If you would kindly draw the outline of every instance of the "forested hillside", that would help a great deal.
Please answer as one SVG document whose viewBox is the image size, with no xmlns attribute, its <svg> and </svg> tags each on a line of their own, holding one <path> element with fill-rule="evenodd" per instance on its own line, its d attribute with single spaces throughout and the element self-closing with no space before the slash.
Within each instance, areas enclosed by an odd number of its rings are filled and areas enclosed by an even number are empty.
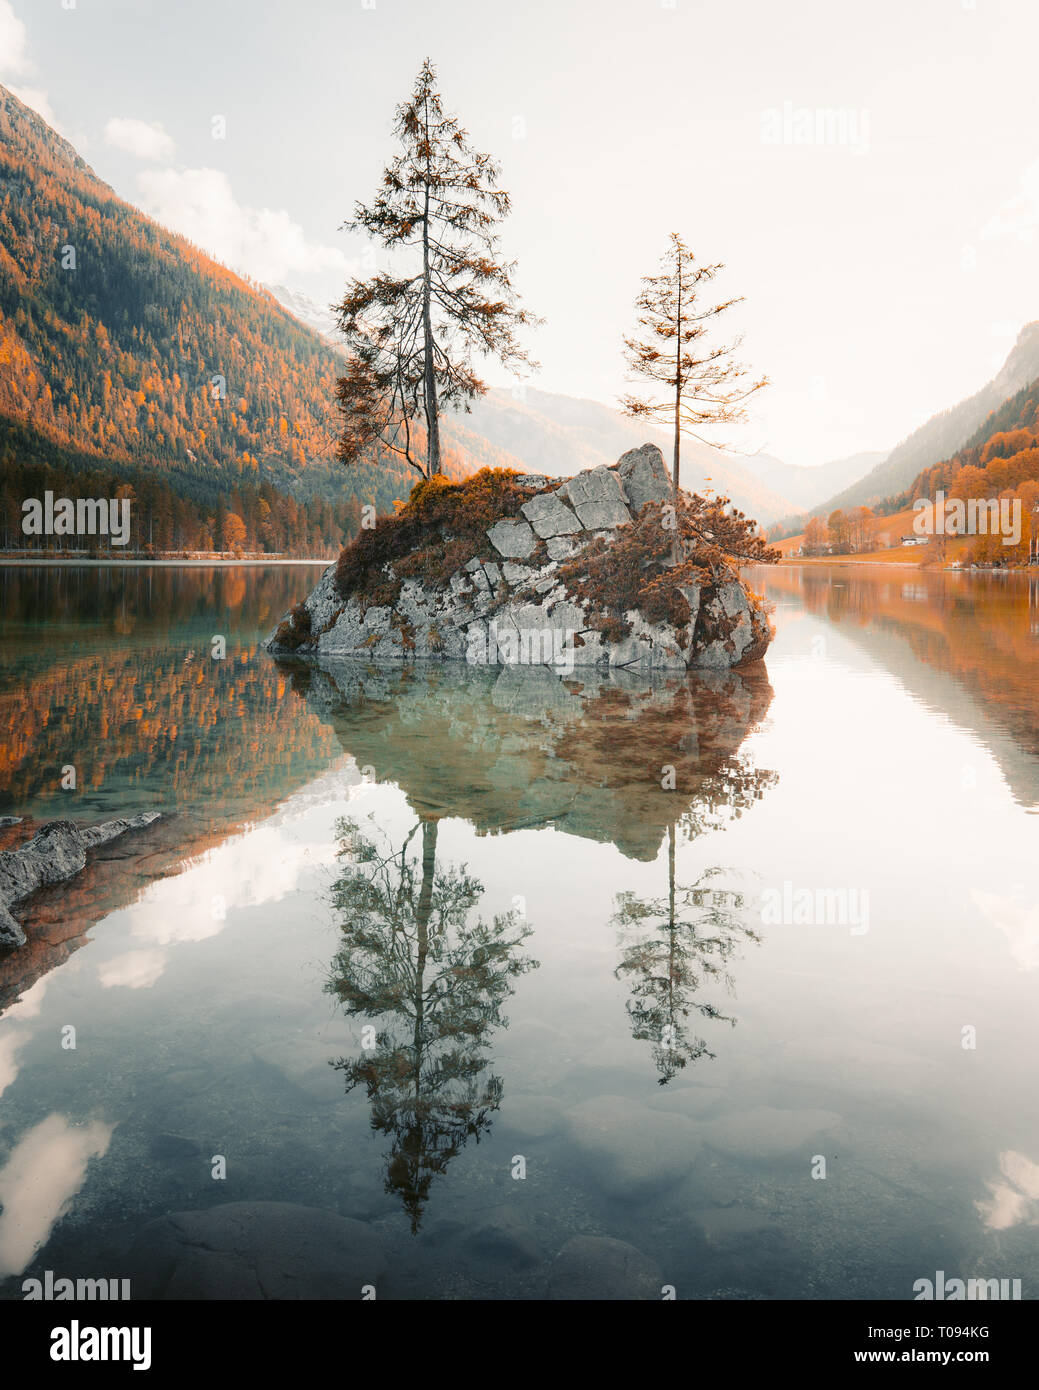
<svg viewBox="0 0 1039 1390">
<path fill-rule="evenodd" d="M 330 344 L 287 312 L 265 288 L 249 283 L 122 201 L 37 114 L 0 86 L 0 455 L 5 463 L 4 524 L 9 534 L 19 528 L 16 506 L 42 468 L 62 495 L 86 495 L 72 477 L 86 468 L 131 484 L 150 509 L 135 516 L 135 535 L 161 536 L 176 548 L 223 548 L 223 515 L 232 510 L 244 522 L 246 547 L 298 549 L 322 541 L 323 551 L 342 543 L 340 528 L 368 502 L 384 513 L 409 492 L 418 476 L 387 454 L 345 472 L 331 463 L 337 420 L 333 396 L 343 357 Z M 444 471 L 459 476 L 487 463 L 505 467 L 517 461 L 463 430 L 449 436 Z"/>
</svg>

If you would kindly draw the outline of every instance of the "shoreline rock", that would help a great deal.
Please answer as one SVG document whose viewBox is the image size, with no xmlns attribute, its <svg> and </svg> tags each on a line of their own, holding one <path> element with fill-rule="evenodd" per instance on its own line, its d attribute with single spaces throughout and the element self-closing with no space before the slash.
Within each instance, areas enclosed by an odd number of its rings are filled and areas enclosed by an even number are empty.
<svg viewBox="0 0 1039 1390">
<path fill-rule="evenodd" d="M 145 828 L 161 817 L 161 812 L 153 811 L 126 818 L 121 818 L 90 827 L 78 827 L 70 820 L 56 820 L 43 825 L 27 843 L 13 850 L 0 851 L 0 950 L 11 949 L 25 944 L 25 932 L 10 911 L 11 906 L 27 899 L 41 888 L 66 881 L 86 867 L 88 852 L 128 832 Z"/>
</svg>

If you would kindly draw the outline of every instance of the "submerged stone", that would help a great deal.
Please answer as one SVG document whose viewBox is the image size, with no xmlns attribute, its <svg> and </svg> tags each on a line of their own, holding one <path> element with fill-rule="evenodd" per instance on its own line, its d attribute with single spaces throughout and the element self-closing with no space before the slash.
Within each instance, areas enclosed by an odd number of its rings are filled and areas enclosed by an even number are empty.
<svg viewBox="0 0 1039 1390">
<path fill-rule="evenodd" d="M 567 1242 L 556 1257 L 549 1274 L 548 1299 L 555 1301 L 591 1301 L 660 1300 L 664 1279 L 659 1266 L 635 1247 L 625 1242 L 606 1237 L 578 1236 Z"/>
<path fill-rule="evenodd" d="M 203 1210 L 175 1212 L 147 1223 L 138 1233 L 125 1260 L 134 1299 L 309 1300 L 360 1300 L 365 1286 L 377 1288 L 387 1265 L 380 1240 L 368 1225 L 327 1210 L 288 1203 L 258 1201 L 223 1204 Z"/>
</svg>

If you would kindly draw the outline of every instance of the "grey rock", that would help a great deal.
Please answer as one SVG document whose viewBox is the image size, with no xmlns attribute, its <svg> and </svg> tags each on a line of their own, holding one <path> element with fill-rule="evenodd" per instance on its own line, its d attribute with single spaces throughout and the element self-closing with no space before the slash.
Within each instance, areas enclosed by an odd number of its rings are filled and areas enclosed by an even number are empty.
<svg viewBox="0 0 1039 1390">
<path fill-rule="evenodd" d="M 717 587 L 717 599 L 726 615 L 730 617 L 735 617 L 740 614 L 750 612 L 750 605 L 746 594 L 741 585 L 735 582 L 731 582 Z"/>
<path fill-rule="evenodd" d="M 571 1113 L 571 1135 L 584 1163 L 599 1186 L 614 1199 L 640 1200 L 689 1176 L 702 1147 L 702 1141 L 697 1126 L 680 1114 L 652 1110 L 626 1097 L 605 1095 L 582 1102 Z"/>
<path fill-rule="evenodd" d="M 736 1251 L 749 1246 L 752 1250 L 757 1247 L 763 1234 L 772 1233 L 778 1230 L 776 1223 L 763 1213 L 744 1207 L 705 1208 L 692 1213 L 694 1223 L 701 1231 L 708 1245 L 716 1249 Z"/>
<path fill-rule="evenodd" d="M 702 643 L 700 649 L 692 654 L 690 664 L 698 668 L 721 669 L 737 664 L 755 641 L 756 631 L 749 599 L 740 583 L 733 581 L 718 586 L 715 592 L 701 608 L 713 631 L 720 631 L 720 635 Z"/>
<path fill-rule="evenodd" d="M 620 476 L 617 471 L 604 467 L 598 467 L 577 474 L 561 487 L 556 494 L 566 499 L 575 508 L 595 502 L 619 502 L 623 507 L 626 497 Z"/>
<path fill-rule="evenodd" d="M 679 591 L 689 604 L 690 610 L 690 623 L 695 626 L 700 606 L 701 586 L 696 584 L 691 584 L 678 586 Z"/>
<path fill-rule="evenodd" d="M 772 1107 L 758 1107 L 721 1116 L 705 1126 L 705 1141 L 709 1147 L 727 1154 L 763 1160 L 771 1160 L 802 1150 L 810 1155 L 809 1151 L 815 1151 L 814 1141 L 841 1128 L 842 1118 L 837 1112 L 822 1110 L 782 1110 Z"/>
<path fill-rule="evenodd" d="M 4 905 L 0 903 L 0 950 L 8 950 L 25 944 L 26 938 L 23 930 L 18 922 Z"/>
<path fill-rule="evenodd" d="M 0 816 L 0 828 L 5 828 L 22 823 L 23 818 L 18 816 L 6 816 Z"/>
<path fill-rule="evenodd" d="M 623 454 L 617 465 L 617 471 L 622 481 L 632 514 L 636 516 L 648 501 L 671 501 L 673 494 L 671 480 L 659 448 L 651 443 Z"/>
<path fill-rule="evenodd" d="M 499 1120 L 500 1127 L 530 1140 L 543 1138 L 558 1131 L 566 1121 L 565 1107 L 556 1099 L 548 1095 L 519 1094 L 508 1097 Z M 508 676 L 504 671 L 495 688 L 495 697 L 497 701 L 499 689 Z M 545 678 L 550 681 L 555 679 L 546 671 Z M 526 696 L 529 688 L 520 687 Z"/>
<path fill-rule="evenodd" d="M 601 632 L 594 629 L 586 629 L 579 632 L 575 640 L 575 664 L 582 666 L 609 666 L 608 652 L 604 646 Z"/>
<path fill-rule="evenodd" d="M 546 475 L 534 473 L 519 474 L 514 480 L 518 486 L 525 488 L 541 488 L 546 486 L 555 480 Z"/>
<path fill-rule="evenodd" d="M 320 632 L 333 621 L 342 607 L 343 601 L 335 586 L 336 565 L 332 564 L 327 568 L 318 584 L 306 601 L 306 605 L 311 615 L 311 629 L 315 632 Z"/>
<path fill-rule="evenodd" d="M 637 636 L 632 633 L 618 641 L 607 644 L 608 658 L 608 663 L 611 668 L 617 668 L 636 667 L 641 665 L 643 660 L 642 644 Z"/>
<path fill-rule="evenodd" d="M 25 899 L 41 887 L 63 881 L 80 871 L 86 865 L 86 850 L 72 821 L 58 820 L 47 824 L 38 831 L 28 843 L 15 850 L 0 853 L 0 901 L 9 904 Z"/>
<path fill-rule="evenodd" d="M 690 665 L 696 669 L 711 670 L 719 670 L 728 669 L 732 664 L 729 652 L 721 639 L 717 639 L 708 643 L 693 656 Z"/>
<path fill-rule="evenodd" d="M 491 639 L 487 623 L 481 619 L 468 624 L 465 630 L 466 647 L 465 658 L 468 665 L 497 665 L 499 660 L 497 642 Z"/>
<path fill-rule="evenodd" d="M 581 524 L 574 512 L 564 503 L 555 492 L 536 496 L 522 506 L 521 510 L 538 536 L 545 539 L 559 535 L 576 533 L 582 529 Z"/>
<path fill-rule="evenodd" d="M 754 639 L 753 629 L 750 618 L 746 616 L 741 618 L 738 625 L 734 630 L 731 636 L 731 640 L 733 644 L 732 664 L 738 664 L 752 644 Z"/>
<path fill-rule="evenodd" d="M 0 852 L 0 903 L 4 910 L 0 917 L 0 946 L 23 945 L 25 938 L 21 928 L 8 911 L 10 906 L 27 898 L 40 888 L 66 881 L 84 868 L 88 852 L 130 831 L 144 828 L 160 818 L 161 812 L 148 812 L 132 817 L 118 819 L 87 828 L 77 828 L 72 821 L 62 820 L 47 823 L 25 844 L 16 849 Z"/>
<path fill-rule="evenodd" d="M 157 811 L 140 813 L 132 817 L 120 818 L 91 827 L 79 828 L 78 833 L 81 843 L 88 851 L 129 832 L 146 828 L 160 818 L 162 813 Z"/>
<path fill-rule="evenodd" d="M 149 1146 L 149 1157 L 162 1162 L 174 1162 L 198 1157 L 201 1151 L 197 1143 L 185 1137 L 167 1133 L 162 1133 L 155 1136 Z"/>
<path fill-rule="evenodd" d="M 608 1237 L 577 1236 L 568 1241 L 555 1258 L 549 1275 L 548 1298 L 554 1301 L 595 1301 L 660 1300 L 664 1281 L 660 1268 L 634 1246 Z"/>
<path fill-rule="evenodd" d="M 488 630 L 488 636 L 496 648 L 498 663 L 506 665 L 572 665 L 574 655 L 574 635 L 584 623 L 584 614 L 576 606 L 562 601 L 546 602 L 542 604 L 524 603 L 515 605 L 499 617 Z"/>
<path fill-rule="evenodd" d="M 336 565 L 332 564 L 326 569 L 318 583 L 305 601 L 305 606 L 310 614 L 312 634 L 321 634 L 334 624 L 345 604 L 335 586 Z M 278 651 L 274 633 L 264 643 L 266 650 Z M 292 614 L 286 613 L 283 617 L 283 621 L 287 621 Z"/>
<path fill-rule="evenodd" d="M 642 664 L 652 669 L 684 669 L 687 664 L 686 654 L 679 642 L 675 629 L 668 624 L 649 624 L 637 610 L 628 614 L 634 635 L 641 644 Z"/>
<path fill-rule="evenodd" d="M 504 558 L 524 560 L 530 556 L 536 544 L 536 537 L 530 525 L 525 521 L 514 518 L 500 521 L 488 529 L 486 533 L 490 541 Z"/>
<path fill-rule="evenodd" d="M 630 521 L 631 517 L 625 504 L 625 493 L 618 473 L 603 467 L 579 473 L 560 489 L 558 495 L 563 496 L 572 504 L 584 529 L 612 528 Z"/>
<path fill-rule="evenodd" d="M 335 588 L 335 566 L 328 567 L 307 603 L 315 633 L 299 653 L 374 663 L 465 660 L 472 665 L 542 664 L 546 641 L 551 644 L 550 664 L 611 669 L 611 680 L 641 680 L 650 672 L 696 668 L 720 673 L 764 651 L 770 637 L 767 619 L 752 606 L 743 585 L 732 579 L 715 587 L 686 583 L 681 590 L 690 607 L 689 622 L 649 624 L 638 611 L 623 615 L 630 632 L 619 641 L 607 641 L 591 625 L 601 618 L 586 600 L 565 619 L 555 605 L 571 598 L 558 572 L 560 563 L 579 555 L 594 537 L 608 549 L 631 518 L 628 508 L 671 497 L 670 480 L 656 445 L 645 445 L 624 455 L 614 467 L 590 469 L 564 480 L 523 474 L 527 487 L 555 485 L 557 490 L 528 497 L 518 517 L 502 518 L 485 531 L 501 563 L 472 554 L 448 580 L 404 580 L 393 606 L 365 607 L 361 593 L 343 600 Z M 392 580 L 391 565 L 382 572 Z"/>
<path fill-rule="evenodd" d="M 359 605 L 352 599 L 343 609 L 330 629 L 319 636 L 317 647 L 320 654 L 351 651 L 360 647 L 368 634 Z"/>
<path fill-rule="evenodd" d="M 594 501 L 578 505 L 576 509 L 579 518 L 586 529 L 598 531 L 602 528 L 614 528 L 630 521 L 631 517 L 625 505 L 616 499 L 607 499 Z"/>
<path fill-rule="evenodd" d="M 553 537 L 547 541 L 547 549 L 550 559 L 557 562 L 570 557 L 575 553 L 578 547 L 573 542 L 560 537 Z"/>
<path fill-rule="evenodd" d="M 360 1300 L 365 1285 L 378 1286 L 387 1266 L 380 1240 L 368 1225 L 330 1211 L 288 1203 L 255 1201 L 224 1204 L 201 1210 L 176 1212 L 149 1222 L 138 1233 L 124 1262 L 134 1299 L 317 1300 Z"/>
<path fill-rule="evenodd" d="M 383 635 L 388 633 L 390 628 L 391 608 L 387 606 L 376 606 L 368 609 L 365 615 L 365 625 L 369 633 Z"/>
<path fill-rule="evenodd" d="M 540 1263 L 544 1258 L 544 1251 L 525 1216 L 512 1205 L 502 1205 L 482 1214 L 475 1228 L 464 1242 L 468 1250 L 479 1257 L 491 1261 L 499 1267 L 526 1268 Z"/>
</svg>

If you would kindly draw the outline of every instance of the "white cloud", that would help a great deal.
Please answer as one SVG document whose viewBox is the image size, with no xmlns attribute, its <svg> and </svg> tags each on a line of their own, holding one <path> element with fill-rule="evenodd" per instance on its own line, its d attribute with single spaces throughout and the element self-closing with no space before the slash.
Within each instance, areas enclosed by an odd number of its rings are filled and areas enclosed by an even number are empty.
<svg viewBox="0 0 1039 1390">
<path fill-rule="evenodd" d="M 167 963 L 166 951 L 156 949 L 125 952 L 99 966 L 98 975 L 102 987 L 148 988 L 155 984 L 164 971 Z"/>
<path fill-rule="evenodd" d="M 1005 1182 L 987 1181 L 990 1197 L 974 1203 L 989 1230 L 1001 1231 L 1022 1224 L 1039 1225 L 1039 1212 L 1036 1205 L 1039 1200 L 1039 1166 L 1017 1151 L 1006 1151 L 1000 1154 L 999 1163 Z"/>
<path fill-rule="evenodd" d="M 975 890 L 971 892 L 973 900 L 988 921 L 1006 936 L 1012 958 L 1020 969 L 1027 971 L 1039 969 L 1039 908 L 1027 900 L 1020 897 L 1012 898 Z"/>
<path fill-rule="evenodd" d="M 138 176 L 143 210 L 166 226 L 190 239 L 213 257 L 261 282 L 276 282 L 296 273 L 330 270 L 344 271 L 348 259 L 338 248 L 308 242 L 303 228 L 283 210 L 249 208 L 236 202 L 226 173 L 211 168 L 198 169 L 145 171 Z"/>
<path fill-rule="evenodd" d="M 115 1127 L 96 1120 L 76 1125 L 56 1112 L 29 1130 L 13 1148 L 0 1176 L 0 1278 L 22 1272 L 51 1231 L 85 1181 L 89 1161 L 106 1153 Z"/>
<path fill-rule="evenodd" d="M 201 942 L 225 929 L 229 912 L 281 900 L 296 891 L 302 875 L 315 866 L 334 863 L 338 846 L 334 841 L 312 844 L 286 841 L 276 825 L 261 825 L 216 847 L 201 861 L 177 876 L 152 883 L 133 908 L 133 937 L 158 947 L 178 942 Z M 219 901 L 223 911 L 217 915 L 212 908 Z M 106 984 L 124 982 L 105 979 Z"/>
<path fill-rule="evenodd" d="M 173 140 L 160 125 L 128 117 L 112 117 L 105 126 L 105 139 L 109 145 L 143 159 L 155 161 L 166 161 L 173 157 L 176 147 Z"/>
<path fill-rule="evenodd" d="M 34 110 L 54 129 L 64 134 L 44 89 L 14 83 L 9 79 L 29 76 L 36 71 L 36 65 L 29 56 L 28 34 L 25 24 L 16 16 L 9 0 L 0 0 L 0 77 L 15 97 Z"/>
<path fill-rule="evenodd" d="M 19 1068 L 16 1055 L 29 1039 L 30 1034 L 24 1030 L 9 1030 L 0 1040 L 0 1096 L 13 1083 L 17 1076 Z"/>
<path fill-rule="evenodd" d="M 7 76 L 23 75 L 31 71 L 32 65 L 28 55 L 28 37 L 25 25 L 15 14 L 9 0 L 0 0 L 0 74 Z"/>
<path fill-rule="evenodd" d="M 1031 242 L 1039 229 L 1039 160 L 1025 169 L 1020 178 L 1018 190 L 990 219 L 981 232 L 984 239 L 1013 237 L 1021 241 Z"/>
</svg>

